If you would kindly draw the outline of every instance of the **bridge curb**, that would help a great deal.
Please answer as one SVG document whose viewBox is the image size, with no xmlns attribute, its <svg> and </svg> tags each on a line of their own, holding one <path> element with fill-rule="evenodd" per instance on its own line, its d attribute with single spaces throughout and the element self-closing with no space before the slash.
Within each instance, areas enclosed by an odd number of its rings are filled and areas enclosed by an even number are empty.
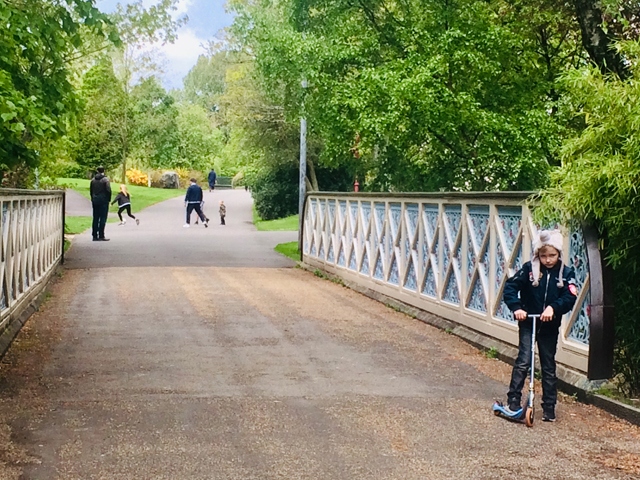
<svg viewBox="0 0 640 480">
<path fill-rule="evenodd" d="M 59 262 L 47 275 L 38 282 L 41 284 L 34 288 L 34 290 L 24 297 L 16 307 L 16 312 L 10 316 L 9 320 L 4 328 L 0 333 L 0 359 L 6 354 L 13 341 L 32 314 L 39 310 L 40 306 L 43 304 L 47 297 L 48 289 L 57 274 L 62 268 Z"/>
<path fill-rule="evenodd" d="M 496 349 L 498 358 L 508 364 L 513 365 L 518 351 L 516 347 L 486 336 L 467 327 L 428 312 L 343 278 L 298 260 L 297 266 L 312 273 L 320 271 L 323 277 L 341 284 L 359 293 L 386 305 L 392 309 L 457 336 L 479 350 Z M 557 368 L 559 389 L 567 394 L 576 396 L 579 401 L 596 406 L 619 418 L 640 426 L 640 409 L 613 399 L 594 393 L 605 381 L 591 381 L 583 374 L 558 364 Z"/>
</svg>

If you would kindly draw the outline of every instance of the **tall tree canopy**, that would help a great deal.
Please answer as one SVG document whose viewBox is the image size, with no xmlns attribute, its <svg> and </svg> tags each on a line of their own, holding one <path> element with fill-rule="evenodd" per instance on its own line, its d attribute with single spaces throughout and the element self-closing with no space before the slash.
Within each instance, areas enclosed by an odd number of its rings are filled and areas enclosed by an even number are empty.
<svg viewBox="0 0 640 480">
<path fill-rule="evenodd" d="M 254 57 L 263 91 L 284 108 L 284 117 L 293 123 L 300 114 L 308 115 L 311 134 L 322 146 L 321 161 L 329 166 L 353 162 L 372 188 L 404 190 L 495 190 L 530 189 L 546 184 L 550 165 L 559 163 L 558 148 L 567 128 L 567 113 L 556 84 L 558 74 L 585 61 L 577 22 L 571 6 L 556 0 L 507 2 L 478 0 L 389 2 L 382 0 L 355 3 L 345 0 L 286 0 L 281 2 L 235 3 L 238 17 L 233 31 L 241 46 Z M 307 80 L 309 89 L 300 88 L 300 81 Z"/>
<path fill-rule="evenodd" d="M 85 36 L 91 34 L 117 42 L 118 37 L 110 27 L 107 18 L 94 7 L 92 0 L 0 0 L 0 113 L 0 170 L 6 171 L 19 164 L 35 165 L 38 157 L 33 142 L 56 139 L 66 130 L 68 117 L 76 111 L 78 104 L 74 88 L 70 80 L 70 66 L 75 58 L 83 54 Z"/>
</svg>

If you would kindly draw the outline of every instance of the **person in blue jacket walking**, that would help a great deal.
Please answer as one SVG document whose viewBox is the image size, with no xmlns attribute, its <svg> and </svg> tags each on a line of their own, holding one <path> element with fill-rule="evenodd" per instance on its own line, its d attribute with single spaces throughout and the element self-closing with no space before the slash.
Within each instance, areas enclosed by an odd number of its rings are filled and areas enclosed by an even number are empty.
<svg viewBox="0 0 640 480">
<path fill-rule="evenodd" d="M 197 185 L 197 181 L 194 177 L 190 179 L 191 183 L 187 190 L 185 198 L 186 214 L 186 222 L 184 225 L 185 229 L 190 227 L 190 215 L 194 209 L 205 227 L 208 227 L 208 220 L 203 213 L 201 208 L 201 204 L 203 200 L 203 192 L 200 186 Z"/>
<path fill-rule="evenodd" d="M 209 190 L 210 192 L 214 190 L 217 176 L 215 170 L 212 168 L 208 175 L 208 180 Z"/>
</svg>

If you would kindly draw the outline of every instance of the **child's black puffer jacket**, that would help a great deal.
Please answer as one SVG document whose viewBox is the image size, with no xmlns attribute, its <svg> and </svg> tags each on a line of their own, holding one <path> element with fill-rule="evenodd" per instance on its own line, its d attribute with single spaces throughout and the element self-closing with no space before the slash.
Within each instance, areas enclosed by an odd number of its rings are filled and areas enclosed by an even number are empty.
<svg viewBox="0 0 640 480">
<path fill-rule="evenodd" d="M 527 262 L 515 275 L 507 280 L 504 291 L 503 299 L 511 311 L 521 309 L 530 314 L 541 314 L 548 305 L 554 309 L 554 319 L 550 322 L 543 322 L 550 327 L 559 328 L 562 316 L 571 310 L 576 302 L 577 292 L 574 269 L 564 266 L 562 270 L 563 287 L 557 287 L 561 264 L 560 262 L 550 269 L 540 266 L 540 281 L 537 287 L 532 286 L 533 276 L 531 262 Z"/>
<path fill-rule="evenodd" d="M 118 206 L 120 207 L 125 206 L 130 204 L 130 196 L 125 194 L 121 192 L 119 192 L 115 198 L 111 203 L 114 204 L 112 203 L 118 202 Z"/>
</svg>

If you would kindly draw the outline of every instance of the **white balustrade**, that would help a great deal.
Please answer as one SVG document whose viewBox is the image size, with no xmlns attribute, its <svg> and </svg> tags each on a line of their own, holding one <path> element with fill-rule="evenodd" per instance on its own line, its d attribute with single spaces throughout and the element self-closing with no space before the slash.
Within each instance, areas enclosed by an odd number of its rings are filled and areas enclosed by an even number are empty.
<svg viewBox="0 0 640 480">
<path fill-rule="evenodd" d="M 21 300 L 42 286 L 43 281 L 47 280 L 52 270 L 60 263 L 63 253 L 64 191 L 44 192 L 0 189 L 0 207 L 2 227 L 2 234 L 0 238 L 0 330 L 6 326 L 17 308 L 21 307 Z"/>
</svg>

